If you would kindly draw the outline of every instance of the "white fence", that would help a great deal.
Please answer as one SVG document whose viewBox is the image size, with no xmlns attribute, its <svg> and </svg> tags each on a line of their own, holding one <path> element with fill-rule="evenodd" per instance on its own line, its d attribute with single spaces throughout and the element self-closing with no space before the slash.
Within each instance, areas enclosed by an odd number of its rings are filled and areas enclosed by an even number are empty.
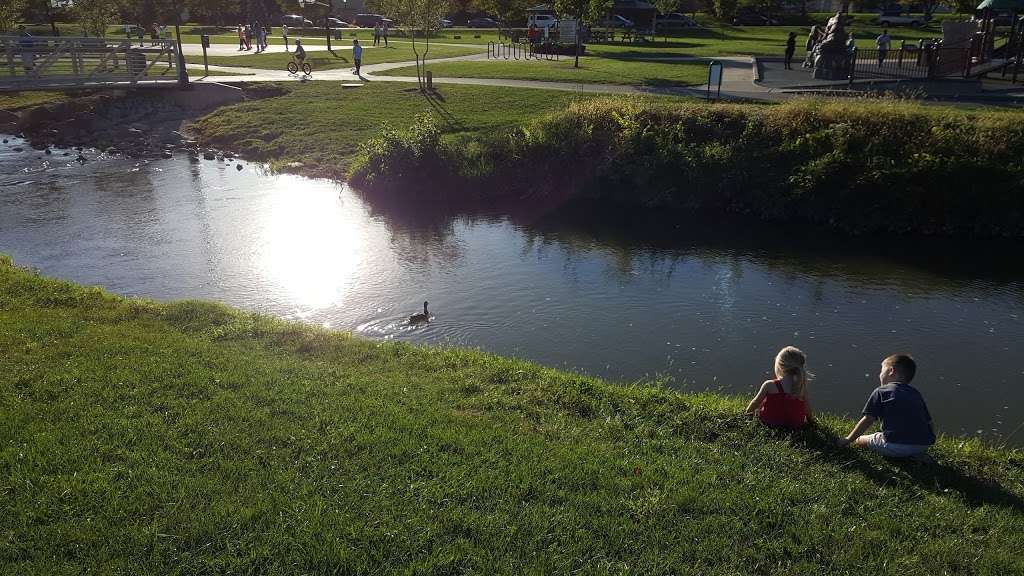
<svg viewBox="0 0 1024 576">
<path fill-rule="evenodd" d="M 0 91 L 58 88 L 80 86 L 174 84 L 178 75 L 177 65 L 176 43 L 171 40 L 148 41 L 141 47 L 130 41 L 122 39 L 32 36 L 0 36 L 0 56 L 3 60 L 0 69 Z"/>
</svg>

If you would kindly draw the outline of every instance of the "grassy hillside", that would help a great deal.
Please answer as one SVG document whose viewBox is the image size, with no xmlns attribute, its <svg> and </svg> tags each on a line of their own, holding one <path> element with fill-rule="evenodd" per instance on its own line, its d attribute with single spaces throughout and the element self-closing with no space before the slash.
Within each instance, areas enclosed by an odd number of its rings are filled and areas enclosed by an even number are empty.
<svg viewBox="0 0 1024 576">
<path fill-rule="evenodd" d="M 773 433 L 741 418 L 741 400 L 713 395 L 684 395 L 647 386 L 624 387 L 474 351 L 367 341 L 197 302 L 163 304 L 118 298 L 100 291 L 38 277 L 0 257 L 0 412 L 0 495 L 0 565 L 10 574 L 113 574 L 508 573 L 841 574 L 1012 574 L 1024 572 L 1024 454 L 946 437 L 935 447 L 936 465 L 899 463 L 832 446 L 833 436 L 850 424 L 825 417 L 823 428 L 796 434 Z"/>
</svg>

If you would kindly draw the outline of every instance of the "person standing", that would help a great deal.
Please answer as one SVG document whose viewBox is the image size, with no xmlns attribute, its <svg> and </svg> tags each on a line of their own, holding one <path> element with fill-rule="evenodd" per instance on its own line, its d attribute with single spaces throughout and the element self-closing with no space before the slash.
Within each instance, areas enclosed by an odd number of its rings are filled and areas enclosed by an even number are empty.
<svg viewBox="0 0 1024 576">
<path fill-rule="evenodd" d="M 888 35 L 887 30 L 883 30 L 882 34 L 876 38 L 876 45 L 878 53 L 878 64 L 880 68 L 884 62 L 891 43 L 891 37 Z"/>
<path fill-rule="evenodd" d="M 290 51 L 289 50 L 288 37 L 288 28 L 286 24 L 283 24 L 281 32 L 286 52 Z"/>
<path fill-rule="evenodd" d="M 381 22 L 382 32 L 382 37 L 384 41 L 385 47 L 388 47 L 389 23 L 387 22 Z"/>
<path fill-rule="evenodd" d="M 360 76 L 361 60 L 362 53 L 363 49 L 359 43 L 358 39 L 353 39 L 353 51 L 354 69 L 356 76 Z"/>
<path fill-rule="evenodd" d="M 377 21 L 374 25 L 373 34 L 373 46 L 379 46 L 381 34 L 381 23 Z"/>
<path fill-rule="evenodd" d="M 244 29 L 242 24 L 237 25 L 237 32 L 239 43 L 239 51 L 244 51 L 245 47 Z"/>
<path fill-rule="evenodd" d="M 784 68 L 791 71 L 791 65 L 792 59 L 795 53 L 796 43 L 796 32 L 789 32 L 785 47 L 784 60 Z"/>
<path fill-rule="evenodd" d="M 31 76 L 34 72 L 34 65 L 35 55 L 33 50 L 35 41 L 24 25 L 18 25 L 18 46 L 21 52 L 21 56 L 24 68 L 25 74 Z"/>
<path fill-rule="evenodd" d="M 262 26 L 260 22 L 256 22 L 253 28 L 253 32 L 255 37 L 256 47 L 256 53 L 258 54 L 263 51 L 263 35 Z"/>
</svg>

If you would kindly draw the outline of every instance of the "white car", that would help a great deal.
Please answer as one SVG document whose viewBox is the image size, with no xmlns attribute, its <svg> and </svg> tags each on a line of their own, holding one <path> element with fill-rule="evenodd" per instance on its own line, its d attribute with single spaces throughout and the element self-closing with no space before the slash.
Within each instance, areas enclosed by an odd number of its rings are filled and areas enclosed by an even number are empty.
<svg viewBox="0 0 1024 576">
<path fill-rule="evenodd" d="M 557 26 L 557 19 L 554 15 L 546 14 L 532 14 L 528 17 L 527 24 L 527 28 L 532 26 L 539 29 L 543 29 Z"/>
<path fill-rule="evenodd" d="M 912 27 L 919 27 L 925 25 L 930 21 L 930 17 L 924 15 L 894 14 L 883 14 L 878 17 L 878 25 L 885 27 L 904 25 L 908 25 Z"/>
</svg>

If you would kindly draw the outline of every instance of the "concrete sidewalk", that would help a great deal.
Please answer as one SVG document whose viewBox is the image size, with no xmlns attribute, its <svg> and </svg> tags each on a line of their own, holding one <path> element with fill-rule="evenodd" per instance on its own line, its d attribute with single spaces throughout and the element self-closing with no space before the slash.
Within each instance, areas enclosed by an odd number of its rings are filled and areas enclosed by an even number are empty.
<svg viewBox="0 0 1024 576">
<path fill-rule="evenodd" d="M 372 64 L 362 67 L 362 76 L 356 76 L 351 69 L 337 69 L 312 72 L 311 76 L 291 75 L 286 71 L 266 70 L 238 67 L 210 66 L 211 77 L 195 78 L 196 82 L 230 83 L 237 82 L 298 81 L 385 82 L 416 83 L 416 77 L 379 75 L 382 71 L 414 66 L 414 61 Z M 707 86 L 634 86 L 628 85 L 484 78 L 434 77 L 433 82 L 437 84 L 447 84 L 514 87 L 586 93 L 674 95 L 701 98 L 707 97 Z M 732 100 L 757 100 L 778 101 L 787 97 L 754 84 L 752 61 L 747 57 L 693 58 L 686 57 L 679 60 L 688 61 L 700 60 L 707 61 L 715 60 L 723 63 L 722 98 Z M 426 64 L 463 61 L 486 60 L 486 53 L 472 55 L 430 60 Z M 215 76 L 216 71 L 247 75 L 243 76 Z M 189 64 L 190 69 L 202 69 L 201 65 Z M 495 62 L 496 66 L 506 64 Z"/>
</svg>

